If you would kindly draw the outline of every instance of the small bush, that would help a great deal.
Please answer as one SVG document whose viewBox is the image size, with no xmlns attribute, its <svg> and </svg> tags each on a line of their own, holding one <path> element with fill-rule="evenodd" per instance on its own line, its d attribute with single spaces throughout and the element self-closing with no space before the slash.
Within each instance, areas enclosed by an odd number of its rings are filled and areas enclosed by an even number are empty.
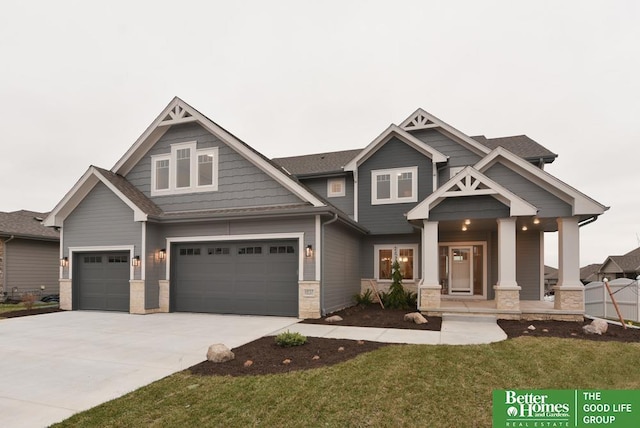
<svg viewBox="0 0 640 428">
<path fill-rule="evenodd" d="M 364 293 L 360 294 L 355 294 L 354 299 L 356 303 L 357 304 L 361 306 L 367 306 L 372 304 L 373 302 L 373 296 L 372 291 L 371 289 L 367 289 Z"/>
<path fill-rule="evenodd" d="M 32 293 L 27 293 L 22 296 L 22 302 L 27 310 L 31 310 L 34 306 L 35 303 L 37 299 L 36 295 Z"/>
<path fill-rule="evenodd" d="M 276 336 L 275 340 L 276 344 L 282 347 L 290 347 L 304 345 L 307 341 L 307 337 L 302 335 L 299 333 L 286 331 Z"/>
</svg>

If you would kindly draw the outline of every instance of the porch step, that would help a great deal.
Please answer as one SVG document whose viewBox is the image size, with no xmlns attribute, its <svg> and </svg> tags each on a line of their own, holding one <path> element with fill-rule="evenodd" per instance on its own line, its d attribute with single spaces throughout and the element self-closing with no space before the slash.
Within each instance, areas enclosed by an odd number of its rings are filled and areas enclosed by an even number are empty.
<svg viewBox="0 0 640 428">
<path fill-rule="evenodd" d="M 463 321 L 472 322 L 476 323 L 479 322 L 496 323 L 497 317 L 493 315 L 489 315 L 468 313 L 462 314 L 458 313 L 444 312 L 442 315 L 442 321 Z"/>
</svg>

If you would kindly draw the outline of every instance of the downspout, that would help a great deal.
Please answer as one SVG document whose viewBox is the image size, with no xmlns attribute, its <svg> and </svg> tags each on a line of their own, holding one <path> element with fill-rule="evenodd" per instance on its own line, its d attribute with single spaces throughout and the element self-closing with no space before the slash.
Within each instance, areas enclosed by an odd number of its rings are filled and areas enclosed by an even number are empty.
<svg viewBox="0 0 640 428">
<path fill-rule="evenodd" d="M 321 312 L 321 316 L 326 315 L 324 309 L 325 308 L 324 301 L 324 289 L 322 285 L 324 281 L 325 267 L 324 257 L 321 255 L 320 269 L 321 273 L 320 286 L 320 294 Z M 337 221 L 339 217 L 337 213 L 334 213 L 334 217 L 321 225 L 321 251 L 324 252 L 325 250 L 325 235 L 324 230 L 325 232 L 325 226 Z"/>
</svg>

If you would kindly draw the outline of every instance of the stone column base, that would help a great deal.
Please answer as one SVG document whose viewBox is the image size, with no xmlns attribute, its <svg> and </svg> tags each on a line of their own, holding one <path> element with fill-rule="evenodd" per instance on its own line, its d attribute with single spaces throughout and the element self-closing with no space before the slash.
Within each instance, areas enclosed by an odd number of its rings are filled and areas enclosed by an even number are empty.
<svg viewBox="0 0 640 428">
<path fill-rule="evenodd" d="M 500 310 L 519 311 L 520 309 L 520 300 L 519 293 L 522 287 L 515 285 L 517 286 L 499 286 L 497 285 L 493 287 L 495 292 L 496 309 Z"/>
<path fill-rule="evenodd" d="M 145 281 L 141 280 L 130 280 L 130 314 L 146 314 L 145 305 Z"/>
<path fill-rule="evenodd" d="M 159 312 L 164 313 L 168 313 L 170 305 L 170 284 L 169 280 L 159 280 Z"/>
<path fill-rule="evenodd" d="M 553 288 L 555 296 L 554 301 L 554 309 L 565 310 L 584 311 L 584 286 L 558 286 Z"/>
<path fill-rule="evenodd" d="M 441 296 L 442 286 L 439 284 L 432 285 L 422 285 L 418 287 L 419 295 L 419 311 L 426 311 L 427 309 L 431 309 L 440 308 L 441 304 Z"/>
<path fill-rule="evenodd" d="M 59 279 L 59 306 L 61 310 L 72 310 L 72 279 Z"/>
<path fill-rule="evenodd" d="M 316 319 L 321 318 L 320 295 L 320 281 L 299 281 L 299 310 L 298 317 L 304 319 Z"/>
</svg>

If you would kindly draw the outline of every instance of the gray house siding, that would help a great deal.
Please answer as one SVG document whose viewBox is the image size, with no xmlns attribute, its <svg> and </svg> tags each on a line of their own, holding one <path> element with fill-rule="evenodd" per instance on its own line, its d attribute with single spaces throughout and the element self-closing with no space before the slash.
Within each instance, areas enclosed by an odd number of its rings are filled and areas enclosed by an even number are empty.
<svg viewBox="0 0 640 428">
<path fill-rule="evenodd" d="M 303 247 L 309 245 L 318 248 L 315 239 L 315 216 L 295 217 L 285 219 L 241 221 L 183 223 L 167 224 L 162 227 L 163 238 L 215 236 L 268 234 L 291 233 L 304 233 Z M 313 258 L 304 257 L 304 280 L 314 280 L 316 267 Z M 165 274 L 160 273 L 162 279 Z"/>
<path fill-rule="evenodd" d="M 561 217 L 572 216 L 572 209 L 570 205 L 550 193 L 509 168 L 499 163 L 497 163 L 485 172 L 485 175 L 498 183 L 539 209 L 538 214 L 539 217 Z"/>
<path fill-rule="evenodd" d="M 145 309 L 151 309 L 159 307 L 159 280 L 164 279 L 165 273 L 165 262 L 158 259 L 158 252 L 162 249 L 166 249 L 166 245 L 161 226 L 153 223 L 146 223 L 146 243 L 145 266 Z"/>
<path fill-rule="evenodd" d="M 353 295 L 360 294 L 360 236 L 339 223 L 332 223 L 324 228 L 322 280 L 322 309 L 323 315 L 353 305 Z"/>
<path fill-rule="evenodd" d="M 456 167 L 473 165 L 479 161 L 481 157 L 440 132 L 432 129 L 426 129 L 424 130 L 412 131 L 411 134 L 431 147 L 437 150 L 447 156 L 449 156 L 449 160 L 446 166 L 439 168 L 438 173 L 438 185 L 440 186 L 450 179 L 450 169 Z"/>
<path fill-rule="evenodd" d="M 324 198 L 333 205 L 348 215 L 353 218 L 354 214 L 354 194 L 353 177 L 350 175 L 345 177 L 345 196 L 339 197 L 328 197 L 327 193 L 328 180 L 331 179 L 326 177 L 318 178 L 302 179 L 301 182 L 323 198 Z"/>
<path fill-rule="evenodd" d="M 410 234 L 394 235 L 385 235 L 367 236 L 362 239 L 360 248 L 361 260 L 361 278 L 375 278 L 375 260 L 374 245 L 401 244 L 418 244 L 418 254 L 414 254 L 414 263 L 418 264 L 418 278 L 421 278 L 422 273 L 420 259 L 421 261 L 420 249 L 421 237 L 419 232 L 414 228 L 414 233 Z"/>
<path fill-rule="evenodd" d="M 540 234 L 535 232 L 518 232 L 516 238 L 516 281 L 521 288 L 520 295 L 520 300 L 540 300 L 540 286 L 541 288 L 540 268 L 541 264 L 540 259 Z"/>
<path fill-rule="evenodd" d="M 358 168 L 358 222 L 368 229 L 373 234 L 411 233 L 415 230 L 406 220 L 405 214 L 409 211 L 432 192 L 432 163 L 430 159 L 404 143 L 394 138 L 376 152 Z M 406 203 L 375 205 L 371 205 L 371 171 L 378 170 L 418 166 L 418 198 L 416 203 Z"/>
<path fill-rule="evenodd" d="M 164 212 L 200 210 L 215 208 L 235 208 L 253 206 L 301 203 L 300 199 L 269 176 L 199 125 L 195 123 L 173 126 L 126 176 L 129 181 L 157 204 Z M 212 191 L 175 195 L 151 196 L 151 155 L 169 154 L 171 150 L 171 144 L 193 141 L 197 141 L 197 149 L 218 147 L 218 191 Z"/>
<path fill-rule="evenodd" d="M 510 216 L 510 209 L 499 201 L 490 196 L 468 196 L 462 197 L 449 198 L 440 203 L 430 211 L 429 219 L 435 221 L 473 219 L 505 218 Z"/>
<path fill-rule="evenodd" d="M 59 243 L 55 242 L 31 240 L 16 238 L 6 244 L 4 259 L 6 268 L 5 275 L 5 290 L 10 297 L 13 289 L 17 287 L 18 293 L 33 292 L 44 295 L 51 294 L 58 294 L 59 290 L 58 278 L 59 274 Z M 46 287 L 41 291 L 41 286 Z"/>
<path fill-rule="evenodd" d="M 135 255 L 141 255 L 141 223 L 134 221 L 133 211 L 102 183 L 98 183 L 64 221 L 63 234 L 63 248 L 64 256 L 69 256 L 69 247 L 120 246 L 126 246 L 133 245 L 135 249 Z M 140 275 L 139 269 L 136 269 L 136 275 L 134 279 L 139 279 Z"/>
</svg>

